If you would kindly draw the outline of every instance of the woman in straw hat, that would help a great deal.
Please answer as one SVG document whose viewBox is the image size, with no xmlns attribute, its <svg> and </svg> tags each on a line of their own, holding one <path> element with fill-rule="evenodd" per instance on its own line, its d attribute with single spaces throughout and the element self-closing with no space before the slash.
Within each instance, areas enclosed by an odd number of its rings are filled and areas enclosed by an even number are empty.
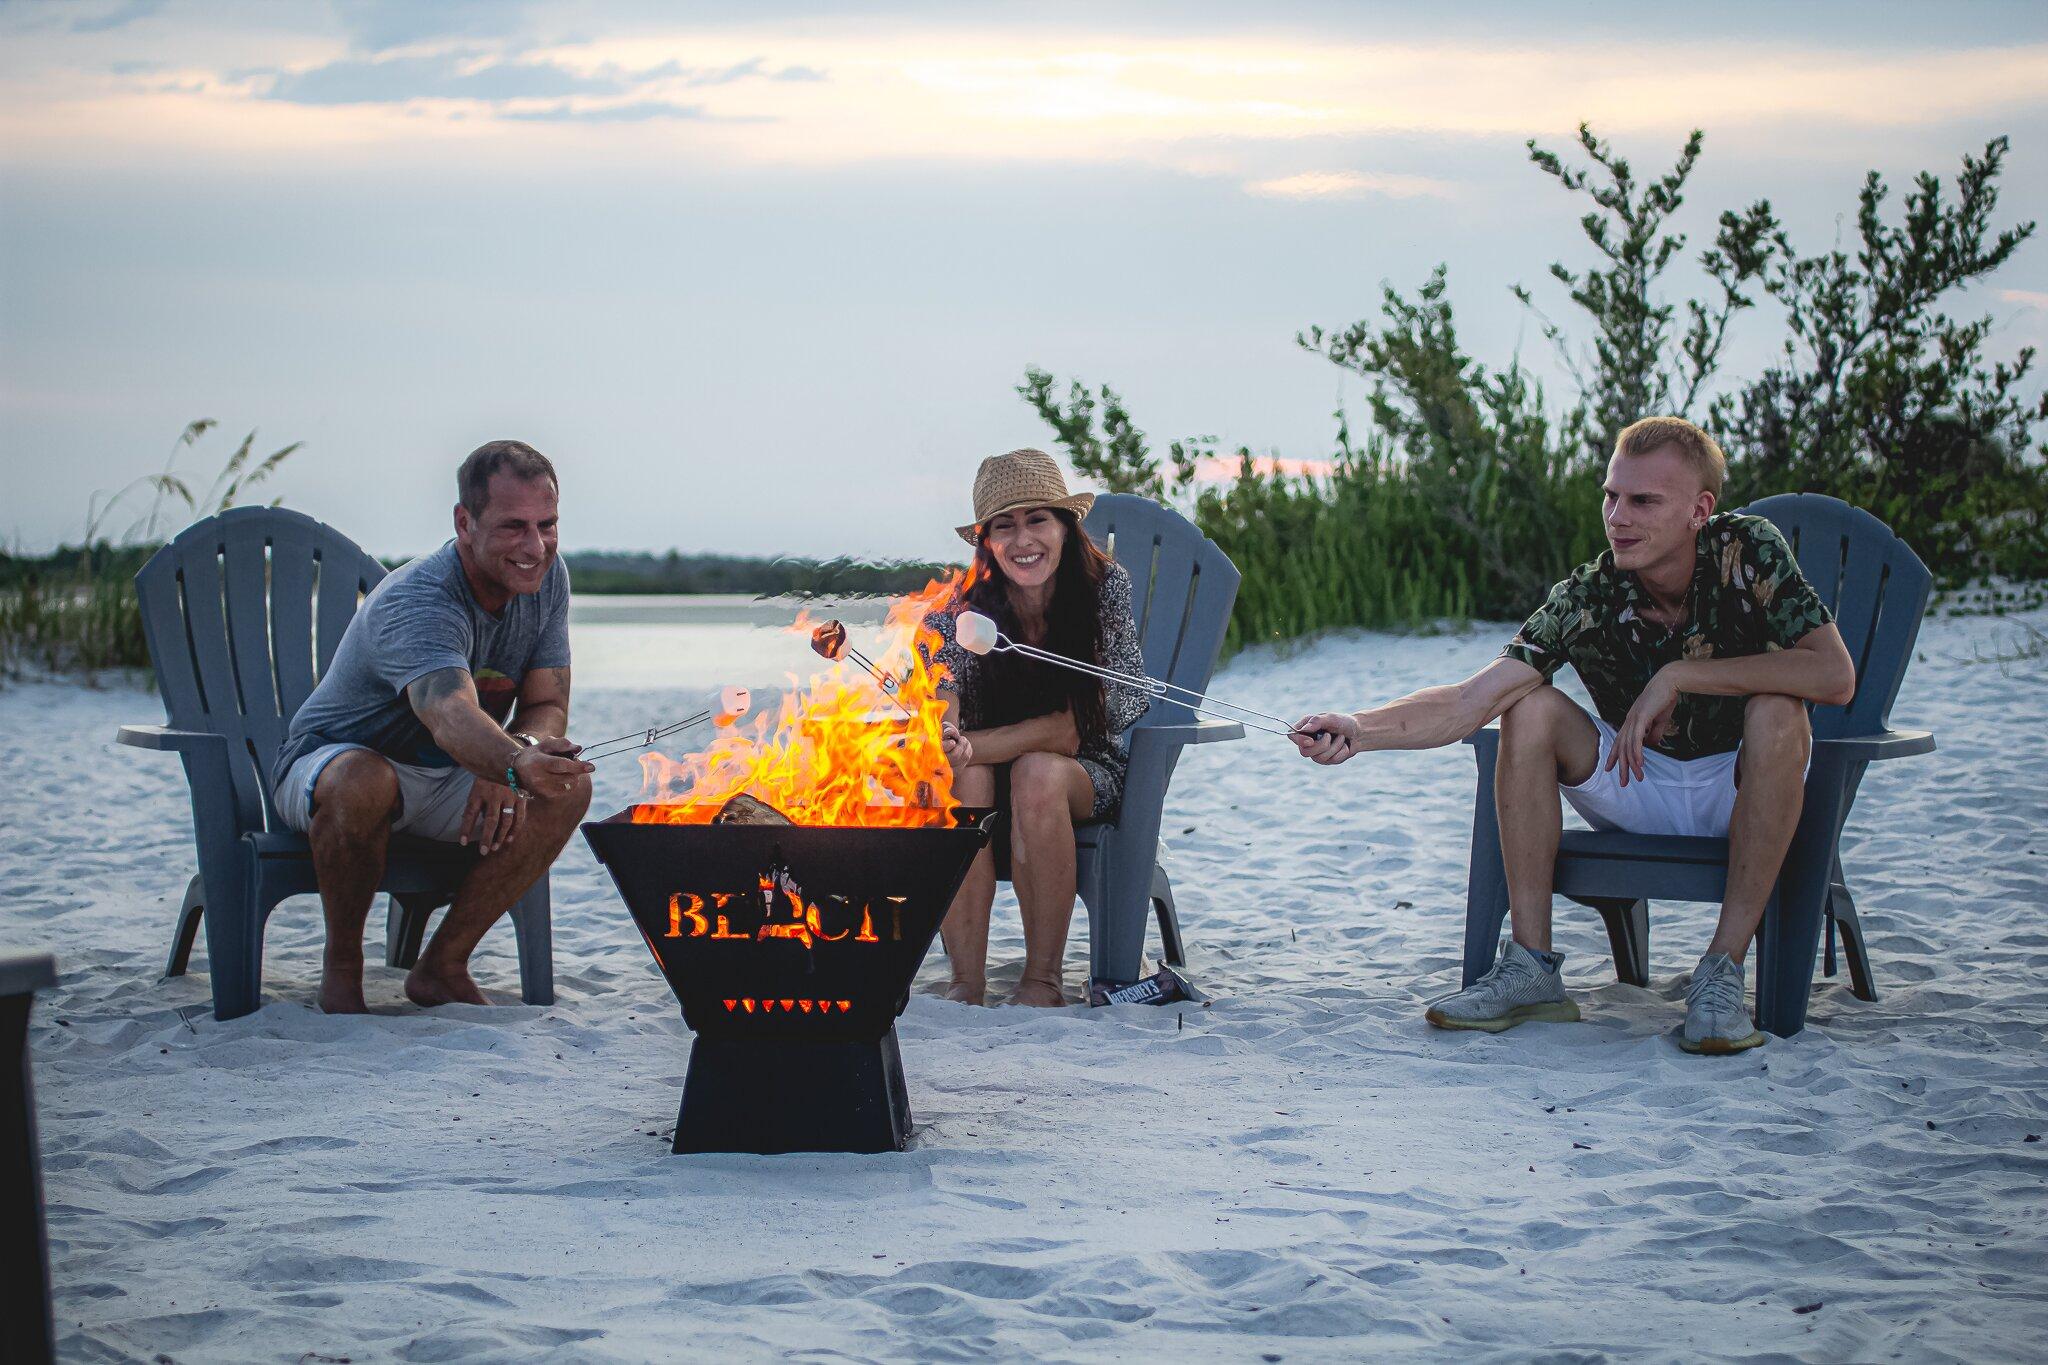
<svg viewBox="0 0 2048 1365">
<path fill-rule="evenodd" d="M 1063 958 L 1076 893 L 1075 824 L 1115 817 L 1129 760 L 1124 734 L 1147 710 L 1145 693 L 1010 653 L 971 654 L 954 640 L 953 612 L 970 609 L 992 618 L 1008 638 L 1081 661 L 1129 673 L 1142 673 L 1127 574 L 1090 539 L 1081 524 L 1094 495 L 1069 493 L 1057 463 L 1041 450 L 1021 449 L 982 461 L 974 486 L 974 522 L 956 529 L 975 549 L 973 568 L 952 610 L 927 619 L 945 642 L 934 658 L 950 671 L 944 739 L 953 770 L 955 796 L 964 804 L 1005 809 L 1011 878 L 1020 903 L 1027 958 L 1012 1004 L 1064 1005 Z M 997 873 L 994 849 L 985 849 L 975 860 L 942 925 L 952 975 L 948 998 L 975 1004 L 984 1003 L 988 929 Z"/>
</svg>

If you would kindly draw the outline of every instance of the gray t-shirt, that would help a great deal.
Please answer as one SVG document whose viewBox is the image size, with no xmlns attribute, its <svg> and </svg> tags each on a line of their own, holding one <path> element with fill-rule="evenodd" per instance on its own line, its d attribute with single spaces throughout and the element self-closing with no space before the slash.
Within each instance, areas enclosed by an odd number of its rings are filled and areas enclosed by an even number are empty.
<svg viewBox="0 0 2048 1365">
<path fill-rule="evenodd" d="M 456 667 L 472 674 L 482 709 L 502 724 L 508 719 L 527 671 L 569 666 L 568 612 L 571 589 L 566 565 L 557 557 L 537 594 L 515 596 L 494 616 L 476 601 L 452 540 L 439 549 L 392 572 L 372 590 L 345 631 L 330 666 L 292 720 L 274 766 L 274 780 L 281 782 L 296 760 L 328 743 L 358 743 L 402 764 L 452 768 L 456 762 L 437 746 L 405 696 L 406 687 L 424 674 Z"/>
</svg>

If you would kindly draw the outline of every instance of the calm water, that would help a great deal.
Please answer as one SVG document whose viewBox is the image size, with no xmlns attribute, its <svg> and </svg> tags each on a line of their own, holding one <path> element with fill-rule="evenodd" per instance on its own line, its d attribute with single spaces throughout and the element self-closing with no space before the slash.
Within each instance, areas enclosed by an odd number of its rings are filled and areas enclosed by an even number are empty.
<svg viewBox="0 0 2048 1365">
<path fill-rule="evenodd" d="M 791 673 L 805 679 L 823 665 L 804 634 L 788 630 L 802 609 L 816 618 L 840 618 L 849 628 L 854 645 L 874 653 L 880 623 L 886 618 L 886 599 L 826 600 L 760 599 L 745 595 L 611 596 L 577 594 L 571 601 L 571 636 L 575 683 L 582 688 L 701 691 L 731 684 L 766 690 L 784 684 Z"/>
</svg>

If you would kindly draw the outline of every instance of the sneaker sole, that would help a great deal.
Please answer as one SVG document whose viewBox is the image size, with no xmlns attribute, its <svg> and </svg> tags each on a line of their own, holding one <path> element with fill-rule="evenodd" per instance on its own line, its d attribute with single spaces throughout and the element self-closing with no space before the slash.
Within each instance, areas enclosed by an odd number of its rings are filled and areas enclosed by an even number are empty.
<svg viewBox="0 0 2048 1365">
<path fill-rule="evenodd" d="M 1728 1039 L 1711 1037 L 1696 1042 L 1686 1039 L 1681 1032 L 1678 1042 L 1683 1051 L 1696 1055 L 1730 1055 L 1764 1045 L 1767 1036 L 1760 1031 L 1754 1031 L 1742 1039 Z"/>
<path fill-rule="evenodd" d="M 1426 1011 L 1425 1018 L 1428 1023 L 1441 1029 L 1481 1031 L 1498 1033 L 1526 1022 L 1572 1023 L 1581 1021 L 1580 1011 L 1574 1002 L 1568 1001 L 1515 1007 L 1502 1016 L 1486 1019 L 1469 1019 L 1446 1015 L 1433 1008 Z"/>
</svg>

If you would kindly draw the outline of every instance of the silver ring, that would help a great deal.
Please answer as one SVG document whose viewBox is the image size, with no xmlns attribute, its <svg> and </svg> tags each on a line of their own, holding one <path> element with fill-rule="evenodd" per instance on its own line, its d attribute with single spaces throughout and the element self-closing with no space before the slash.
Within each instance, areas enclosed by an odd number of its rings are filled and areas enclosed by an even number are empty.
<svg viewBox="0 0 2048 1365">
<path fill-rule="evenodd" d="M 508 805 L 501 808 L 501 814 L 508 815 L 515 813 L 516 808 Z"/>
</svg>

